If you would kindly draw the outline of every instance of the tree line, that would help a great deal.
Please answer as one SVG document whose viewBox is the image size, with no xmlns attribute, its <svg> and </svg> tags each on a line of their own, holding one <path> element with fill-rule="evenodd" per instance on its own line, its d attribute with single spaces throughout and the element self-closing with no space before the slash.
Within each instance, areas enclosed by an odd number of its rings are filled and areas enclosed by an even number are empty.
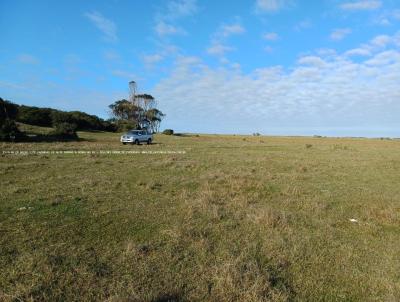
<svg viewBox="0 0 400 302">
<path fill-rule="evenodd" d="M 0 99 L 0 140 L 10 140 L 23 137 L 23 134 L 19 131 L 16 122 L 43 127 L 51 127 L 54 129 L 51 134 L 55 137 L 73 138 L 77 138 L 76 131 L 80 130 L 91 131 L 106 131 L 115 132 L 124 131 L 132 129 L 141 129 L 145 127 L 152 132 L 158 132 L 161 121 L 165 115 L 161 111 L 156 108 L 156 101 L 151 95 L 147 94 L 136 95 L 134 100 L 130 101 L 123 99 L 115 102 L 109 106 L 111 117 L 107 121 L 95 115 L 91 115 L 80 111 L 64 111 L 51 108 L 44 108 L 32 106 L 19 105 L 7 100 Z"/>
</svg>

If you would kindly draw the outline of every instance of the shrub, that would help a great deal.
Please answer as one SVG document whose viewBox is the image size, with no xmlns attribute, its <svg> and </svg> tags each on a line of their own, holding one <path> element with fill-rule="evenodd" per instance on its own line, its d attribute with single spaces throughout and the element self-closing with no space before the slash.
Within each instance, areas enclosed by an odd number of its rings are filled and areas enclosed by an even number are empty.
<svg viewBox="0 0 400 302">
<path fill-rule="evenodd" d="M 1 97 L 0 99 L 0 121 L 3 121 L 3 123 L 6 119 L 15 120 L 16 117 L 18 112 L 18 105 L 6 100 L 3 100 Z"/>
<path fill-rule="evenodd" d="M 77 128 L 76 124 L 73 124 L 65 122 L 62 122 L 57 124 L 56 123 L 54 131 L 50 133 L 50 136 L 54 136 L 58 138 L 65 139 L 77 139 L 78 137 L 77 133 L 76 132 Z"/>
<path fill-rule="evenodd" d="M 11 141 L 16 139 L 22 136 L 15 123 L 15 119 L 17 115 L 18 111 L 18 106 L 6 100 L 0 99 L 0 141 Z"/>
<path fill-rule="evenodd" d="M 22 137 L 21 133 L 18 129 L 16 124 L 15 124 L 14 120 L 9 119 L 5 119 L 0 121 L 0 141 L 12 141 Z"/>
<path fill-rule="evenodd" d="M 115 127 L 118 132 L 128 131 L 129 130 L 136 129 L 138 128 L 136 123 L 132 121 L 126 120 L 117 120 L 115 124 Z"/>
<path fill-rule="evenodd" d="M 165 129 L 162 133 L 166 135 L 173 135 L 174 133 L 175 132 L 171 129 Z"/>
<path fill-rule="evenodd" d="M 108 121 L 103 121 L 102 124 L 102 130 L 105 131 L 114 132 L 118 131 L 118 125 L 116 123 L 106 120 Z"/>
</svg>

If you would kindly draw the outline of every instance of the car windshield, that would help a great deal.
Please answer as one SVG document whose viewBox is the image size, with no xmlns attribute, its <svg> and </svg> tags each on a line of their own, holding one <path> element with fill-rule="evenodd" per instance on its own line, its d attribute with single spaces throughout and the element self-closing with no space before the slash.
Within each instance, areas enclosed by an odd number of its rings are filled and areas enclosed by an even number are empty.
<svg viewBox="0 0 400 302">
<path fill-rule="evenodd" d="M 138 131 L 129 131 L 128 134 L 131 135 L 138 135 Z"/>
</svg>

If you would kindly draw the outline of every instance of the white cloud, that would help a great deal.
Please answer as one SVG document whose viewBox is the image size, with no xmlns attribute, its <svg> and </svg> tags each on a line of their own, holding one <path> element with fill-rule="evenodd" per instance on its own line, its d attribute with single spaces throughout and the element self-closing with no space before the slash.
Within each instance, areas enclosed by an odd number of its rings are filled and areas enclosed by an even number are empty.
<svg viewBox="0 0 400 302">
<path fill-rule="evenodd" d="M 284 8 L 289 5 L 290 2 L 287 0 L 257 0 L 256 3 L 256 7 L 257 11 L 266 12 L 275 12 L 280 10 L 283 8 Z"/>
<path fill-rule="evenodd" d="M 226 53 L 234 50 L 234 48 L 230 46 L 226 45 L 226 42 L 230 36 L 235 35 L 239 35 L 245 33 L 246 31 L 244 27 L 238 23 L 231 24 L 224 24 L 220 26 L 216 32 L 212 35 L 211 46 L 207 48 L 207 53 L 211 55 L 220 56 L 224 56 Z M 220 58 L 221 63 L 225 64 L 229 61 L 225 58 Z"/>
<path fill-rule="evenodd" d="M 84 16 L 88 18 L 103 34 L 104 39 L 107 41 L 111 42 L 115 42 L 118 40 L 117 33 L 117 27 L 114 22 L 104 17 L 101 13 L 95 11 L 90 13 L 85 13 Z"/>
<path fill-rule="evenodd" d="M 165 23 L 166 22 L 161 21 L 156 24 L 155 29 L 156 33 L 160 36 L 175 35 L 181 34 L 185 34 L 186 32 L 182 29 L 173 25 Z"/>
<path fill-rule="evenodd" d="M 270 32 L 265 34 L 264 33 L 263 38 L 266 40 L 270 41 L 274 41 L 278 39 L 279 37 L 280 36 L 276 33 L 274 32 Z"/>
<path fill-rule="evenodd" d="M 375 23 L 380 25 L 387 26 L 391 25 L 395 22 L 400 21 L 400 9 L 396 9 L 392 10 L 386 10 L 376 17 L 375 17 L 374 21 Z"/>
<path fill-rule="evenodd" d="M 344 10 L 352 11 L 363 10 L 375 10 L 381 7 L 382 6 L 382 2 L 381 1 L 373 0 L 362 0 L 358 1 L 346 2 L 340 5 L 340 8 Z"/>
<path fill-rule="evenodd" d="M 400 52 L 393 50 L 388 50 L 390 51 L 385 51 L 377 54 L 371 59 L 365 62 L 368 65 L 384 66 L 389 64 L 399 62 L 400 60 Z"/>
<path fill-rule="evenodd" d="M 351 33 L 353 31 L 349 28 L 340 28 L 342 29 L 337 29 L 333 30 L 330 36 L 330 37 L 332 40 L 337 41 L 341 40 Z"/>
<path fill-rule="evenodd" d="M 145 64 L 150 65 L 154 64 L 158 62 L 159 62 L 165 58 L 160 54 L 156 53 L 157 54 L 153 54 L 145 55 L 143 56 L 143 60 Z"/>
<path fill-rule="evenodd" d="M 232 35 L 235 35 L 244 33 L 245 31 L 244 27 L 239 24 L 232 24 L 228 25 L 223 25 L 220 30 L 219 34 L 223 37 L 228 37 Z"/>
<path fill-rule="evenodd" d="M 157 96 L 162 111 L 167 113 L 166 124 L 184 131 L 225 132 L 233 131 L 248 132 L 258 131 L 267 133 L 274 128 L 290 127 L 294 129 L 301 127 L 307 127 L 313 131 L 319 127 L 334 129 L 349 127 L 353 129 L 364 129 L 363 135 L 374 127 L 398 128 L 400 124 L 398 117 L 400 113 L 400 91 L 398 87 L 400 80 L 400 49 L 394 44 L 392 36 L 391 48 L 383 51 L 373 47 L 371 42 L 360 46 L 360 49 L 371 47 L 369 58 L 358 57 L 356 62 L 349 57 L 349 53 L 357 54 L 355 50 L 339 53 L 330 52 L 326 55 L 312 55 L 301 57 L 293 68 L 285 69 L 279 66 L 267 66 L 248 72 L 233 68 L 229 65 L 215 68 L 208 66 L 199 58 L 181 59 L 177 62 L 170 75 L 159 82 L 152 93 Z"/>
<path fill-rule="evenodd" d="M 159 16 L 160 19 L 174 20 L 179 18 L 186 17 L 193 15 L 198 11 L 197 1 L 195 0 L 182 0 L 178 1 L 170 1 L 167 3 L 167 7 L 165 12 L 164 12 L 162 16 Z"/>
<path fill-rule="evenodd" d="M 392 41 L 392 38 L 390 36 L 384 35 L 380 35 L 371 40 L 371 44 L 372 44 L 379 47 L 383 48 Z"/>
<path fill-rule="evenodd" d="M 221 56 L 225 55 L 225 53 L 233 50 L 233 48 L 222 44 L 220 43 L 213 43 L 207 50 L 207 52 L 212 55 Z"/>
<path fill-rule="evenodd" d="M 356 48 L 345 52 L 345 55 L 348 56 L 369 56 L 371 55 L 371 51 L 365 48 Z"/>
<path fill-rule="evenodd" d="M 179 19 L 191 16 L 195 14 L 198 10 L 197 1 L 195 0 L 177 0 L 175 1 L 168 1 L 165 6 L 163 10 L 157 13 L 155 17 L 156 24 L 154 29 L 158 36 L 162 37 L 170 35 L 186 34 L 186 31 L 182 28 L 176 25 Z"/>
<path fill-rule="evenodd" d="M 309 65 L 319 67 L 327 66 L 325 65 L 327 64 L 324 60 L 317 56 L 303 56 L 305 57 L 301 57 L 298 61 L 299 64 L 305 65 Z"/>
<path fill-rule="evenodd" d="M 39 60 L 35 57 L 33 55 L 27 54 L 21 54 L 17 56 L 18 63 L 19 62 L 23 64 L 35 65 L 39 63 Z"/>
</svg>

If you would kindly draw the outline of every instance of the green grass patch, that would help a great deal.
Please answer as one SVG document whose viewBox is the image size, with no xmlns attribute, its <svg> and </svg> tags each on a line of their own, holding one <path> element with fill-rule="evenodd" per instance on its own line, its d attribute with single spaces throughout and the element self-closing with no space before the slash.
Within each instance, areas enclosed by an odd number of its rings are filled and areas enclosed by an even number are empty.
<svg viewBox="0 0 400 302">
<path fill-rule="evenodd" d="M 124 154 L 72 154 L 24 155 L 1 154 L 0 161 L 0 301 L 68 301 L 72 300 L 115 301 L 400 301 L 400 187 L 397 182 L 400 171 L 400 141 L 395 140 L 205 135 L 155 135 L 154 144 L 136 146 L 119 144 L 119 134 L 103 132 L 79 132 L 80 142 L 0 143 L 0 151 L 65 150 L 98 151 L 102 150 L 181 151 L 186 153 Z"/>
</svg>

